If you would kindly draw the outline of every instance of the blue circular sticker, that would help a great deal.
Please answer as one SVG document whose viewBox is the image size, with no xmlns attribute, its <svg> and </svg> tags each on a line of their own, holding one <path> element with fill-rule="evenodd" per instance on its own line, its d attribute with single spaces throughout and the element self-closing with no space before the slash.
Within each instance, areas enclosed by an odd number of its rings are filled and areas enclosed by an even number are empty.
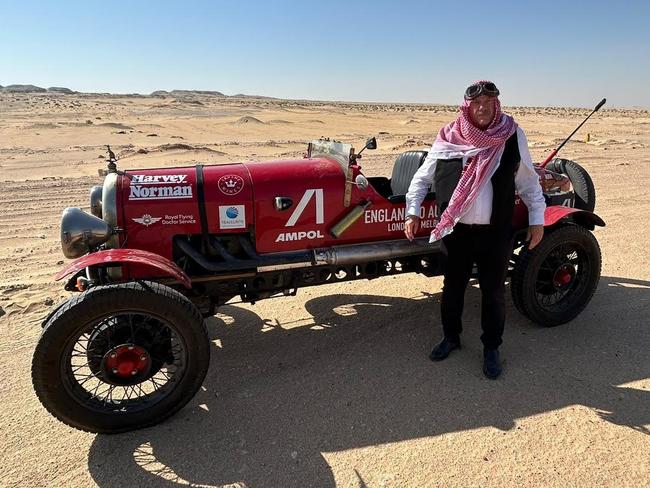
<svg viewBox="0 0 650 488">
<path fill-rule="evenodd" d="M 238 210 L 234 207 L 229 207 L 226 211 L 227 218 L 228 217 L 232 219 L 236 218 L 238 215 Z"/>
</svg>

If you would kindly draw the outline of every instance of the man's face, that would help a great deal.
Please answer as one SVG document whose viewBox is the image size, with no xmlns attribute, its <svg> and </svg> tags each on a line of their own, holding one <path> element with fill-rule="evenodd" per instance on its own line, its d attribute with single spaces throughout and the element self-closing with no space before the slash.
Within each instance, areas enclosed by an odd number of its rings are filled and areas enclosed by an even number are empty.
<svg viewBox="0 0 650 488">
<path fill-rule="evenodd" d="M 484 130 L 488 128 L 494 117 L 495 113 L 495 97 L 486 95 L 482 95 L 470 101 L 469 111 L 471 120 L 474 125 L 480 129 Z"/>
</svg>

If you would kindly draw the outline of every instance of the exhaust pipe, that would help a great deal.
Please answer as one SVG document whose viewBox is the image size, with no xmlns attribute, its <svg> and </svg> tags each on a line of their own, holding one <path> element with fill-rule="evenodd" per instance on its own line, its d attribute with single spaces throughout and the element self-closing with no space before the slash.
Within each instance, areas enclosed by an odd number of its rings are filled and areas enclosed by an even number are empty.
<svg viewBox="0 0 650 488">
<path fill-rule="evenodd" d="M 429 243 L 429 237 L 418 238 L 411 241 L 404 239 L 364 244 L 355 244 L 301 251 L 274 253 L 260 255 L 254 252 L 247 258 L 235 258 L 229 255 L 221 253 L 224 260 L 219 262 L 211 260 L 200 252 L 187 240 L 177 237 L 174 241 L 177 247 L 200 266 L 206 270 L 219 273 L 246 270 L 256 270 L 261 272 L 329 265 L 344 265 L 385 260 L 408 256 L 436 253 L 440 251 L 440 241 L 433 244 Z"/>
<path fill-rule="evenodd" d="M 440 241 L 433 243 L 429 243 L 429 237 L 415 239 L 411 242 L 405 239 L 366 244 L 338 246 L 332 248 L 314 249 L 314 260 L 316 265 L 343 265 L 390 259 L 414 255 L 434 253 L 440 251 Z"/>
</svg>

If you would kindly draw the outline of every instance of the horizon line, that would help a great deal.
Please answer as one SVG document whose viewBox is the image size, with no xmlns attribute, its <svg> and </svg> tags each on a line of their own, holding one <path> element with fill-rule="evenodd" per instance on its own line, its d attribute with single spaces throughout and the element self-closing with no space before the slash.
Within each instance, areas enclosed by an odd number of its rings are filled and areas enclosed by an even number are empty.
<svg viewBox="0 0 650 488">
<path fill-rule="evenodd" d="M 453 107 L 458 107 L 460 103 L 430 102 L 377 101 L 363 100 L 326 99 L 306 98 L 285 98 L 268 95 L 251 95 L 240 93 L 233 95 L 228 95 L 218 90 L 210 89 L 190 89 L 176 88 L 171 90 L 157 89 L 149 93 L 127 92 L 93 91 L 89 92 L 79 91 L 63 86 L 53 86 L 46 88 L 31 84 L 18 84 L 14 83 L 7 85 L 0 84 L 0 93 L 27 94 L 37 94 L 42 93 L 66 95 L 95 95 L 158 97 L 163 95 L 153 95 L 157 92 L 164 92 L 171 95 L 174 91 L 201 96 L 213 96 L 219 98 L 250 98 L 267 99 L 279 101 L 330 103 L 365 104 L 380 105 L 419 105 Z M 517 108 L 559 108 L 588 110 L 594 107 L 561 105 L 508 105 L 503 106 Z M 650 106 L 621 106 L 603 107 L 604 110 L 625 110 L 650 111 Z M 5 91 L 12 87 L 34 87 L 40 89 L 37 91 Z M 68 90 L 73 93 L 66 93 L 59 90 Z"/>
</svg>

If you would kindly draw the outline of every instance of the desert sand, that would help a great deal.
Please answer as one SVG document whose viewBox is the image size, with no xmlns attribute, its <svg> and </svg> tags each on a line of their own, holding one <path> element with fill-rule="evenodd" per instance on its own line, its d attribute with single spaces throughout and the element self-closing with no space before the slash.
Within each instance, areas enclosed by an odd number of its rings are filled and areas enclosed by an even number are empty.
<svg viewBox="0 0 650 488">
<path fill-rule="evenodd" d="M 468 288 L 463 349 L 442 363 L 431 363 L 426 355 L 439 336 L 440 278 L 406 275 L 299 290 L 298 295 L 251 304 L 230 303 L 207 321 L 213 345 L 211 367 L 201 392 L 176 416 L 159 426 L 118 436 L 93 435 L 73 430 L 51 417 L 35 398 L 30 381 L 30 359 L 45 315 L 69 294 L 52 277 L 66 262 L 60 251 L 59 219 L 64 206 L 88 207 L 88 189 L 101 181 L 97 170 L 105 167 L 106 143 L 117 152 L 121 169 L 301 157 L 309 140 L 325 135 L 361 146 L 367 137 L 376 135 L 379 147 L 361 160 L 366 175 L 389 175 L 396 155 L 411 148 L 428 148 L 440 126 L 455 117 L 454 106 L 317 102 L 186 94 L 159 97 L 2 93 L 0 105 L 0 486 L 401 487 L 539 486 L 548 487 L 650 487 L 650 112 L 601 109 L 561 152 L 582 165 L 591 173 L 597 190 L 596 211 L 608 225 L 595 231 L 603 256 L 602 279 L 589 307 L 571 323 L 550 330 L 532 324 L 515 310 L 508 295 L 508 320 L 502 353 L 505 363 L 504 376 L 494 383 L 482 377 L 478 287 Z M 526 130 L 534 160 L 541 161 L 590 111 L 582 109 L 505 107 Z"/>
</svg>

